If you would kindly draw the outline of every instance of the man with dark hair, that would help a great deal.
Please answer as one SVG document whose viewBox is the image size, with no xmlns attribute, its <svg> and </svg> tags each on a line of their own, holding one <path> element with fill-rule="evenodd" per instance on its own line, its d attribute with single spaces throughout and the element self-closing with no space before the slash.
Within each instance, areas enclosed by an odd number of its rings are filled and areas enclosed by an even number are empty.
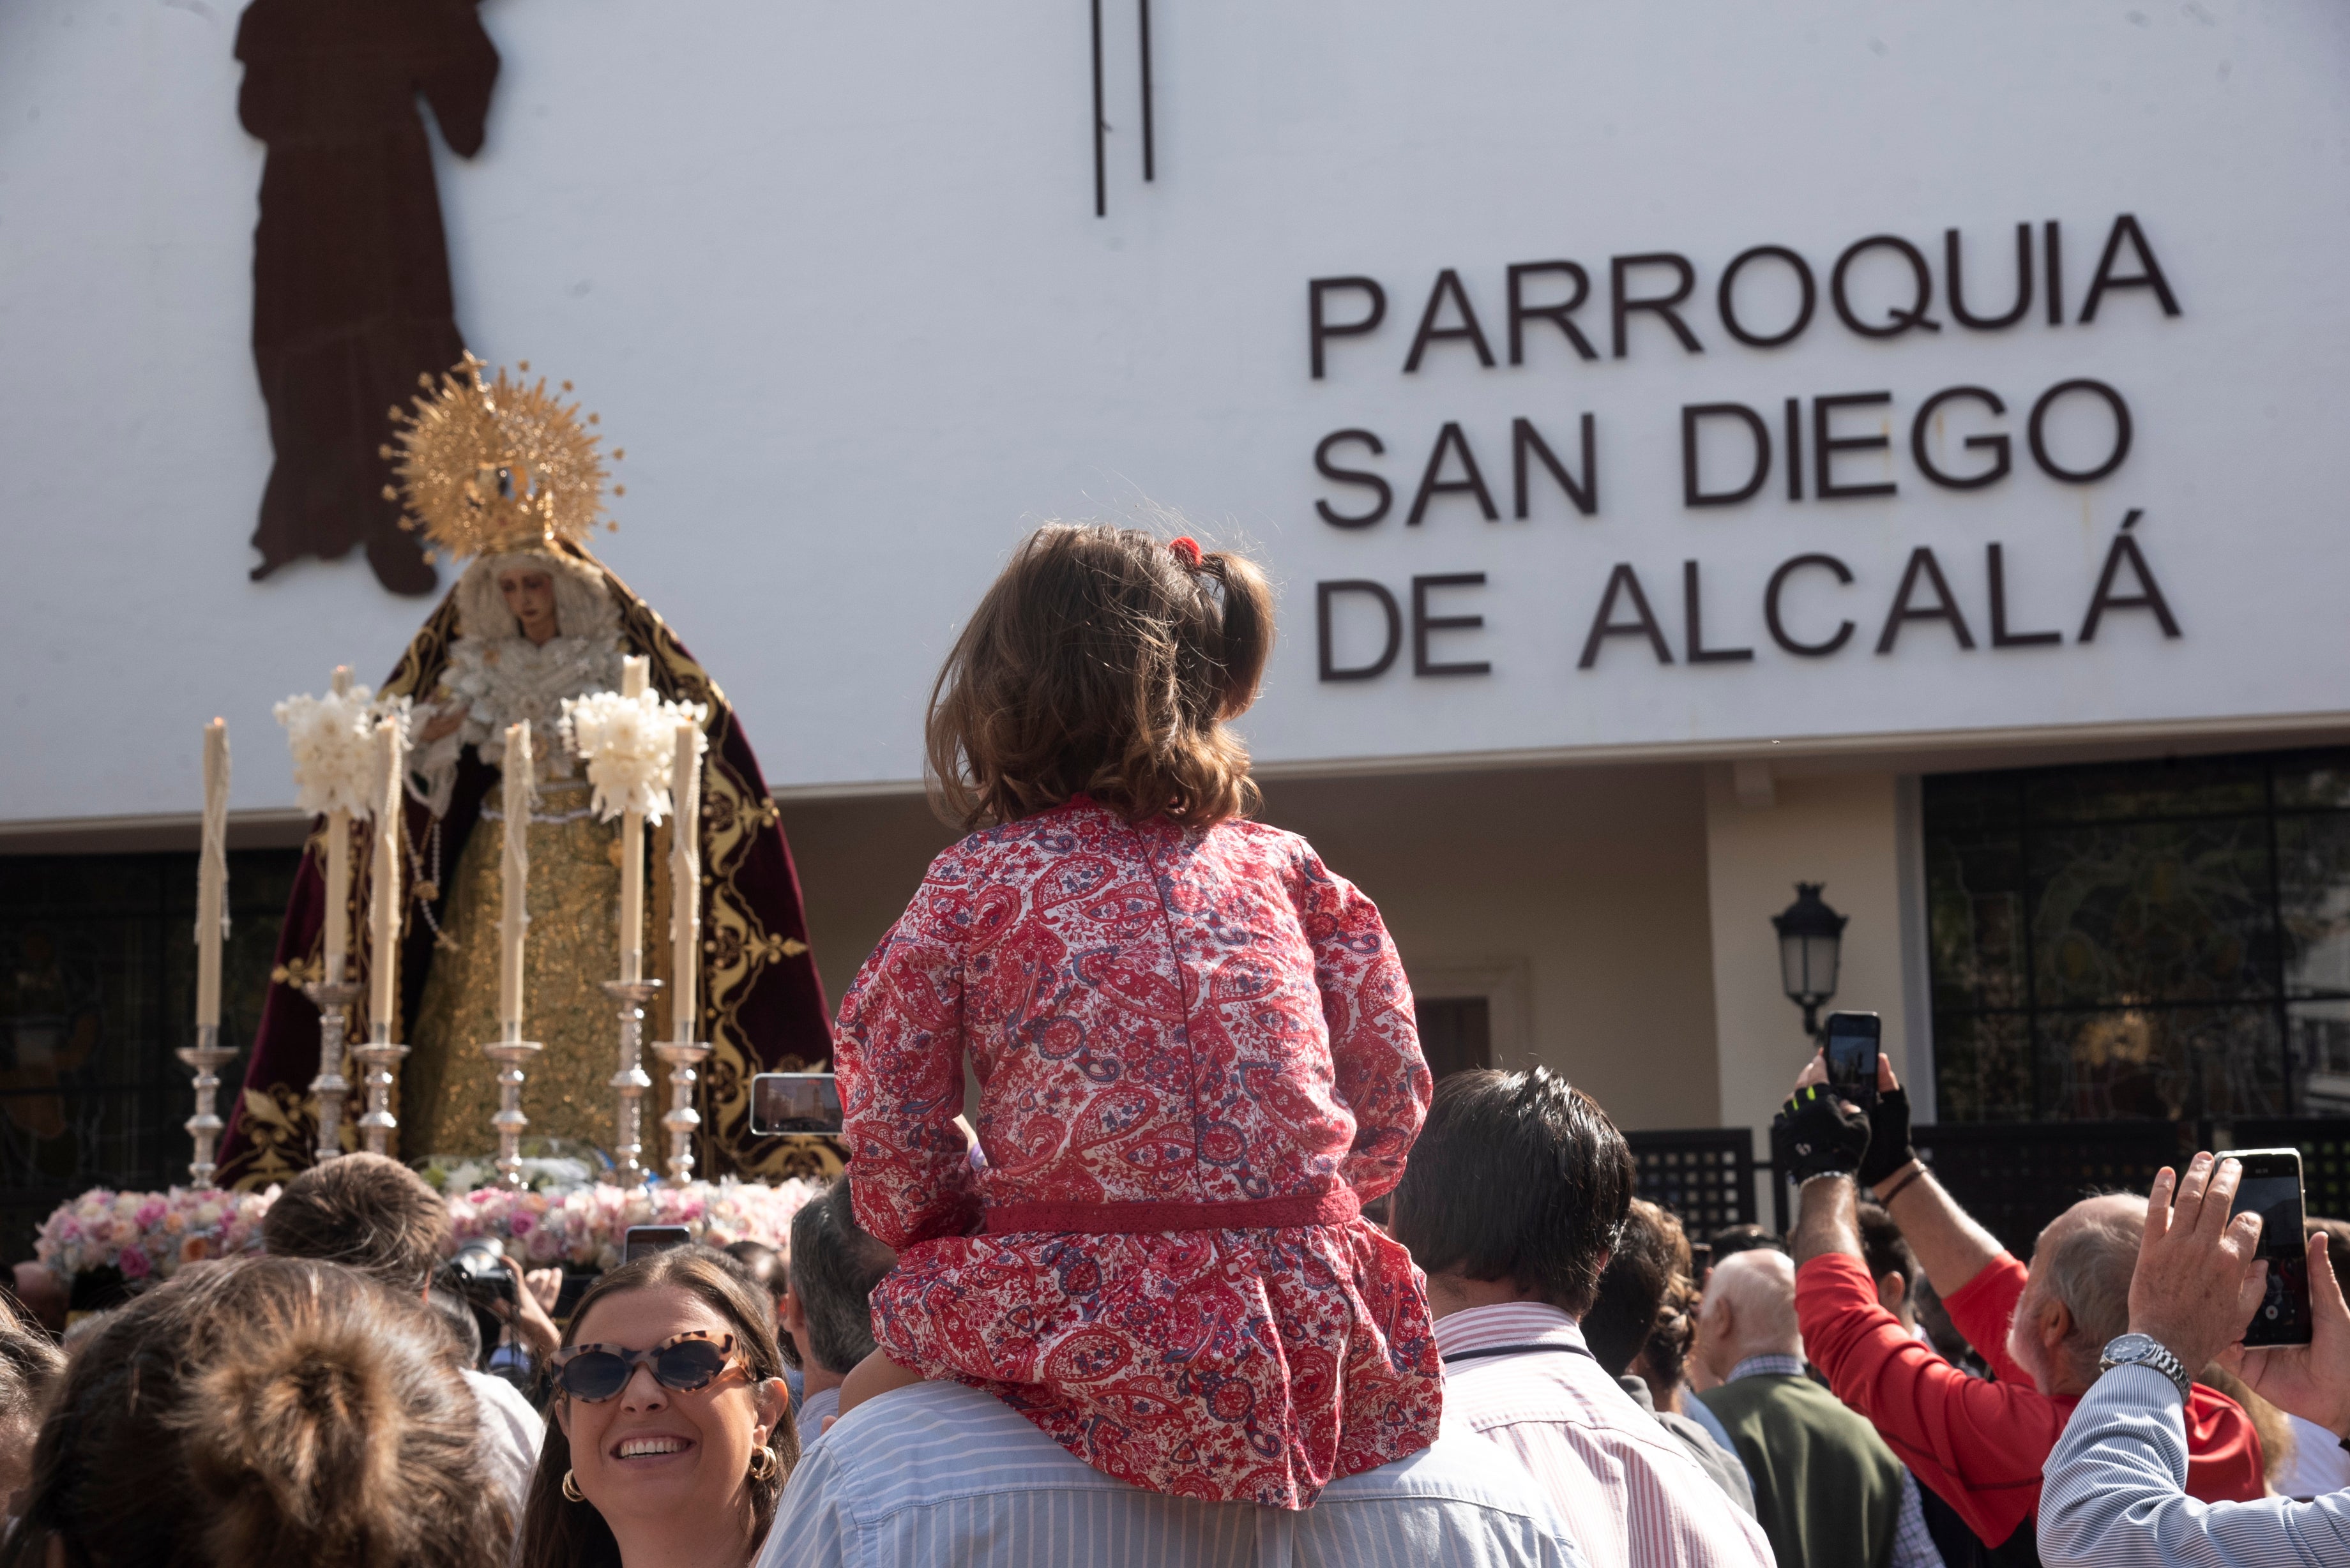
<svg viewBox="0 0 2350 1568">
<path fill-rule="evenodd" d="M 1856 1214 L 1863 1260 L 1874 1280 L 1878 1303 L 1912 1330 L 1918 1319 L 1915 1289 L 1918 1267 L 1913 1251 L 1899 1228 L 1882 1206 L 1872 1199 L 1859 1203 Z"/>
<path fill-rule="evenodd" d="M 1841 1399 L 1870 1421 L 1901 1462 L 1955 1511 L 1995 1562 L 2037 1563 L 2032 1523 L 2039 1507 L 2043 1468 L 2075 1404 L 2097 1379 L 2103 1346 L 2127 1325 L 2129 1282 L 2146 1215 L 2146 1200 L 2125 1193 L 2088 1197 L 2043 1229 L 2028 1269 L 1960 1207 L 1911 1149 L 1908 1103 L 1887 1056 L 1880 1055 L 1877 1102 L 1866 1113 L 1828 1094 L 1818 1057 L 1804 1071 L 1781 1116 L 1801 1200 L 1794 1243 L 1803 1346 Z M 1989 1361 L 1997 1381 L 1970 1378 L 1921 1342 L 1879 1302 L 1879 1277 L 1866 1258 L 1856 1218 L 1858 1187 L 1870 1188 L 1901 1231 L 1959 1331 Z M 2204 1501 L 2257 1499 L 2265 1493 L 2258 1442 L 2245 1412 L 2223 1395 L 2197 1385 L 2186 1403 L 2186 1490 Z"/>
<path fill-rule="evenodd" d="M 264 1249 L 272 1254 L 338 1263 L 363 1273 L 399 1293 L 432 1300 L 432 1280 L 452 1231 L 445 1200 L 406 1167 L 384 1156 L 351 1153 L 309 1168 L 288 1182 L 263 1218 Z M 545 1431 L 540 1417 L 511 1383 L 469 1366 L 462 1372 L 479 1403 L 484 1457 L 509 1494 L 515 1519 L 520 1520 Z M 503 1260 L 514 1277 L 520 1325 L 535 1343 L 550 1348 L 560 1337 L 511 1260 Z"/>
<path fill-rule="evenodd" d="M 788 1288 L 778 1301 L 779 1322 L 802 1363 L 803 1391 L 796 1417 L 803 1449 L 821 1434 L 827 1418 L 837 1413 L 841 1381 L 875 1346 L 870 1326 L 869 1297 L 874 1288 L 896 1265 L 896 1252 L 862 1230 L 855 1219 L 848 1180 L 842 1179 L 804 1206 L 793 1219 Z"/>
<path fill-rule="evenodd" d="M 1395 1197 L 1393 1231 L 1426 1273 L 1438 1345 L 1445 1365 L 1447 1420 L 1461 1420 L 1523 1461 L 1570 1523 L 1592 1563 L 1657 1568 L 1669 1564 L 1757 1568 L 1771 1562 L 1769 1544 L 1752 1521 L 1732 1510 L 1684 1448 L 1626 1393 L 1595 1358 L 1577 1322 L 1591 1308 L 1633 1198 L 1634 1165 L 1626 1142 L 1596 1103 L 1544 1068 L 1530 1072 L 1461 1071 L 1441 1081 Z"/>
</svg>

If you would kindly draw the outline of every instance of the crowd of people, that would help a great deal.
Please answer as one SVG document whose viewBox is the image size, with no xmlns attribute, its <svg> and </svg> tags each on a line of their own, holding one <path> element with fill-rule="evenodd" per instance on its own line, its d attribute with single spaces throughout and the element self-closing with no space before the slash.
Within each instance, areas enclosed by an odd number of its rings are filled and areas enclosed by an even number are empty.
<svg viewBox="0 0 2350 1568">
<path fill-rule="evenodd" d="M 2350 1548 L 2350 1315 L 2330 1260 L 2345 1230 L 2316 1221 L 2305 1247 L 2315 1330 L 2307 1346 L 2242 1347 L 2264 1278 L 2256 1214 L 2230 1217 L 2240 1165 L 2202 1154 L 2147 1193 L 2085 1197 L 2017 1260 L 1957 1203 L 1911 1148 L 1906 1096 L 1887 1064 L 1866 1106 L 1827 1091 L 1812 1063 L 1781 1113 L 1801 1206 L 1784 1240 L 1748 1225 L 1693 1242 L 1671 1213 L 1637 1198 L 1632 1153 L 1600 1106 L 1548 1070 L 1464 1070 L 1430 1084 L 1400 963 L 1372 905 L 1295 836 L 1251 822 L 1247 757 L 1225 725 L 1253 700 L 1272 643 L 1271 594 L 1245 558 L 1132 531 L 1052 526 L 1031 537 L 972 616 L 934 694 L 929 742 L 944 803 L 973 831 L 940 858 L 841 1004 L 837 1047 L 848 1170 L 796 1216 L 785 1246 L 678 1247 L 619 1264 L 564 1308 L 559 1279 L 495 1263 L 456 1272 L 445 1203 L 399 1162 L 351 1154 L 303 1172 L 268 1210 L 263 1255 L 199 1263 L 54 1343 L 28 1314 L 0 1321 L 0 1568 L 109 1568 L 297 1561 L 321 1567 L 743 1568 L 1287 1564 L 1355 1568 L 1970 1568 L 1978 1563 L 2343 1563 Z"/>
</svg>

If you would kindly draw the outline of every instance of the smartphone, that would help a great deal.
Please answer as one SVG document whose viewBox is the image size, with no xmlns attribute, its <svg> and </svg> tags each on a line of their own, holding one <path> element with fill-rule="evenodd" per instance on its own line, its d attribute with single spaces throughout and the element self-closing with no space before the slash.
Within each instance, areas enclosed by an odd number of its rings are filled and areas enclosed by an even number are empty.
<svg viewBox="0 0 2350 1568">
<path fill-rule="evenodd" d="M 2258 1252 L 2269 1264 L 2265 1293 L 2246 1331 L 2243 1342 L 2249 1346 L 2311 1344 L 2313 1324 L 2306 1263 L 2302 1160 L 2297 1148 L 2229 1150 L 2224 1157 L 2239 1159 L 2243 1170 L 2230 1215 L 2257 1210 L 2263 1220 Z"/>
<path fill-rule="evenodd" d="M 1873 1105 L 1877 1099 L 1881 1032 L 1881 1017 L 1874 1012 L 1838 1012 L 1830 1014 L 1824 1026 L 1823 1038 L 1829 1085 L 1840 1097 L 1865 1106 Z"/>
<path fill-rule="evenodd" d="M 754 1136 L 838 1136 L 843 1128 L 843 1111 L 835 1075 L 827 1073 L 762 1073 L 753 1076 L 750 1126 Z"/>
<path fill-rule="evenodd" d="M 621 1262 L 628 1262 L 666 1250 L 690 1244 L 692 1239 L 687 1227 L 672 1225 L 641 1225 L 626 1228 Z"/>
</svg>

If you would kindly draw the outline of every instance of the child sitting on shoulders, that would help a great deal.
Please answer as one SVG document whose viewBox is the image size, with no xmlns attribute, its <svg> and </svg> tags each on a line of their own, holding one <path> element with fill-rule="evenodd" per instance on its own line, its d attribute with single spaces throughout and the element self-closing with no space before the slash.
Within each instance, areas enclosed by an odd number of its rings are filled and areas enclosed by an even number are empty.
<svg viewBox="0 0 2350 1568">
<path fill-rule="evenodd" d="M 1406 980 L 1375 908 L 1296 836 L 1244 820 L 1256 797 L 1243 745 L 1223 726 L 1253 701 L 1273 641 L 1271 591 L 1246 558 L 1131 530 L 1050 525 L 1027 538 L 982 602 L 939 677 L 929 721 L 930 761 L 944 805 L 975 832 L 941 856 L 841 1004 L 837 1059 L 857 1217 L 900 1259 L 871 1296 L 877 1351 L 843 1386 L 842 1407 L 920 1378 L 952 1379 L 993 1392 L 1096 1469 L 1161 1493 L 1303 1509 L 1331 1481 L 1424 1449 L 1437 1434 L 1442 1381 L 1423 1288 L 1406 1252 L 1359 1213 L 1397 1184 L 1430 1098 Z M 967 1062 L 978 1082 L 982 1162 L 969 1160 L 959 1130 Z"/>
</svg>

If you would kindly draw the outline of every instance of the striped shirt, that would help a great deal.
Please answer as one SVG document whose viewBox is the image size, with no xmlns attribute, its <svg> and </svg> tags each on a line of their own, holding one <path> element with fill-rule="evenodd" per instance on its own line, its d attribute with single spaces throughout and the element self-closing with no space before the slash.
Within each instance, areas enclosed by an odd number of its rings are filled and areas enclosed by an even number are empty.
<svg viewBox="0 0 2350 1568">
<path fill-rule="evenodd" d="M 1925 1521 L 1917 1478 L 1905 1466 L 1902 1470 L 1900 1506 L 1898 1511 L 1889 1568 L 1944 1568 L 1943 1560 Z M 1760 1375 L 1799 1376 L 1807 1375 L 1801 1357 L 1766 1353 L 1744 1358 L 1733 1366 L 1726 1381 L 1734 1382 L 1748 1376 Z"/>
<path fill-rule="evenodd" d="M 2151 1367 L 2131 1365 L 2104 1373 L 2073 1412 L 2046 1464 L 2038 1519 L 2038 1546 L 2043 1563 L 2061 1568 L 2239 1568 L 2247 1564 L 2310 1568 L 2350 1563 L 2350 1492 L 2337 1492 L 2305 1502 L 2277 1498 L 2207 1503 L 2187 1496 L 2188 1449 L 2179 1394 L 2168 1378 Z"/>
<path fill-rule="evenodd" d="M 1334 1480 L 1306 1511 L 1174 1497 L 1143 1490 L 1094 1470 L 993 1396 L 953 1383 L 924 1382 L 859 1405 L 815 1442 L 789 1480 L 756 1568 L 1585 1568 L 1585 1561 L 1553 1508 L 1523 1473 L 1494 1463 L 1482 1440 L 1449 1422 L 1431 1448 L 1386 1466 Z"/>
<path fill-rule="evenodd" d="M 1436 1320 L 1436 1338 L 1446 1366 L 1446 1417 L 1463 1421 L 1520 1460 L 1557 1506 L 1595 1568 L 1773 1568 L 1773 1550 L 1758 1524 L 1732 1506 L 1678 1440 L 1630 1398 L 1590 1355 L 1575 1321 L 1546 1303 L 1517 1303 L 1469 1309 Z"/>
</svg>

